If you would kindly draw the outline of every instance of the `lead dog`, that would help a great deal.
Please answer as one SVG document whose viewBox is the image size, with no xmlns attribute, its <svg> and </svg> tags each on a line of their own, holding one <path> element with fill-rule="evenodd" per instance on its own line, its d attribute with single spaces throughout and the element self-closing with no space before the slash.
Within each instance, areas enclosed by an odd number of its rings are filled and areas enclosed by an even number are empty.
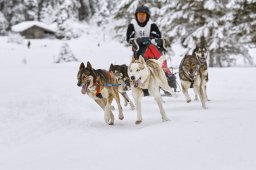
<svg viewBox="0 0 256 170">
<path fill-rule="evenodd" d="M 112 125 L 114 124 L 114 116 L 111 110 L 111 104 L 113 100 L 113 97 L 116 101 L 118 106 L 119 114 L 119 119 L 121 120 L 124 118 L 119 96 L 118 91 L 118 87 L 116 86 L 112 86 L 113 84 L 117 84 L 117 80 L 116 79 L 112 73 L 105 70 L 100 69 L 96 70 L 92 68 L 90 62 L 87 62 L 87 67 L 85 67 L 84 63 L 81 63 L 77 76 L 78 81 L 77 84 L 80 87 L 82 87 L 82 91 L 81 89 L 82 94 L 88 94 L 88 96 L 95 100 L 95 101 L 104 111 L 104 119 L 107 124 Z"/>
<path fill-rule="evenodd" d="M 144 95 L 143 93 L 143 89 L 148 89 L 150 95 L 152 95 L 157 103 L 159 108 L 162 119 L 162 121 L 168 121 L 165 111 L 162 104 L 162 99 L 159 90 L 160 86 L 163 90 L 169 91 L 171 94 L 175 94 L 174 93 L 168 84 L 167 79 L 163 70 L 161 67 L 163 62 L 165 59 L 164 55 L 157 60 L 153 59 L 148 59 L 146 62 L 142 56 L 140 56 L 138 60 L 135 60 L 133 56 L 128 69 L 128 74 L 131 80 L 132 93 L 135 101 L 135 103 L 137 114 L 137 119 L 135 123 L 139 125 L 142 121 L 141 106 L 141 100 Z"/>
<path fill-rule="evenodd" d="M 131 89 L 130 84 L 130 80 L 128 74 L 128 66 L 124 64 L 122 65 L 115 65 L 111 64 L 109 70 L 110 71 L 114 74 L 117 80 L 119 85 L 118 88 L 119 93 L 123 96 L 125 103 L 124 105 L 127 106 L 129 102 L 129 104 L 132 110 L 136 109 L 133 103 L 126 92 L 127 91 Z"/>
<path fill-rule="evenodd" d="M 191 55 L 185 55 L 185 56 L 182 60 L 179 67 L 179 75 L 181 82 L 182 91 L 185 96 L 187 103 L 191 102 L 191 99 L 188 93 L 188 89 L 193 86 L 196 97 L 198 95 L 199 97 L 203 108 L 206 109 L 206 94 L 205 90 L 206 84 L 206 80 L 207 72 L 203 69 L 202 69 L 199 61 L 201 60 L 197 58 L 196 52 L 195 52 Z"/>
</svg>

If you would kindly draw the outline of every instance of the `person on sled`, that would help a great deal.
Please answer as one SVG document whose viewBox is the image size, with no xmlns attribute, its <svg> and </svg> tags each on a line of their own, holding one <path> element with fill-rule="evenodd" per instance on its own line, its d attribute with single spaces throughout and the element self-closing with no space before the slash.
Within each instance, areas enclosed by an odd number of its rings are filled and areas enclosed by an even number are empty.
<svg viewBox="0 0 256 170">
<path fill-rule="evenodd" d="M 133 49 L 135 59 L 137 59 L 141 55 L 143 56 L 145 60 L 152 58 L 156 59 L 160 58 L 162 54 L 166 51 L 163 44 L 164 39 L 161 39 L 161 33 L 158 27 L 150 18 L 150 11 L 148 7 L 144 6 L 140 6 L 136 9 L 135 14 L 135 19 L 132 19 L 131 23 L 128 26 L 126 37 L 127 42 L 131 44 L 134 43 L 131 41 L 135 38 L 139 38 L 143 39 L 139 41 L 141 41 L 146 40 L 143 42 L 137 42 L 139 46 L 139 50 L 137 51 Z M 174 89 L 175 92 L 177 87 L 176 81 L 176 77 L 167 66 L 167 62 L 165 61 L 162 66 L 163 69 L 166 74 L 169 86 Z M 151 42 L 156 42 L 157 46 L 158 47 L 153 46 L 153 48 L 148 50 L 151 53 L 146 55 L 147 49 L 149 47 L 148 44 L 151 44 L 151 48 L 152 46 Z M 165 92 L 166 95 L 171 95 L 167 92 Z M 152 52 L 155 48 L 155 52 L 152 53 Z M 149 41 L 150 42 L 145 42 L 145 41 Z M 144 94 L 145 96 L 145 91 Z"/>
</svg>

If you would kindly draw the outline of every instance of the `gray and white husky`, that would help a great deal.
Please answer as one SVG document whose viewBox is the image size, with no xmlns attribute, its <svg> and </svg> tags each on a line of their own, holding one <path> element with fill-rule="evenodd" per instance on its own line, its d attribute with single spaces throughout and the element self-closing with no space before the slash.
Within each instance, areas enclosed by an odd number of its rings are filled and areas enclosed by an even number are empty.
<svg viewBox="0 0 256 170">
<path fill-rule="evenodd" d="M 162 104 L 162 99 L 160 93 L 159 88 L 163 88 L 162 89 L 169 92 L 174 95 L 174 94 L 173 90 L 169 87 L 167 79 L 163 70 L 161 66 L 162 66 L 163 61 L 165 60 L 165 56 L 163 55 L 158 60 L 152 59 L 148 59 L 146 62 L 142 56 L 141 56 L 136 61 L 134 57 L 133 56 L 131 62 L 128 68 L 128 74 L 130 78 L 131 82 L 132 94 L 134 98 L 137 114 L 137 119 L 136 124 L 140 124 L 142 122 L 141 105 L 141 100 L 144 95 L 143 90 L 144 89 L 148 89 L 149 94 L 153 96 L 160 110 L 161 116 L 163 121 L 168 121 L 165 111 Z"/>
</svg>

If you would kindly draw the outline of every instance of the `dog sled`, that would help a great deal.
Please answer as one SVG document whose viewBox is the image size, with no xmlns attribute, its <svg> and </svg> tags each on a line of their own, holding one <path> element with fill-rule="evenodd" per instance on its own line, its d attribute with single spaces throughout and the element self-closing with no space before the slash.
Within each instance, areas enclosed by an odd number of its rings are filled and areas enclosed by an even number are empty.
<svg viewBox="0 0 256 170">
<path fill-rule="evenodd" d="M 134 54 L 135 59 L 138 59 L 140 55 L 146 60 L 150 59 L 154 59 L 158 60 L 161 56 L 166 54 L 167 52 L 166 44 L 166 40 L 161 38 L 151 40 L 150 38 L 144 37 L 140 37 L 142 38 L 134 38 L 130 40 L 130 45 L 131 43 Z M 162 67 L 166 75 L 168 82 L 169 86 L 174 89 L 174 92 L 177 92 L 177 83 L 175 74 L 173 74 L 173 68 L 172 71 L 168 68 L 167 63 L 167 61 L 164 61 Z M 171 95 L 167 93 L 169 92 L 165 92 L 165 95 Z"/>
</svg>

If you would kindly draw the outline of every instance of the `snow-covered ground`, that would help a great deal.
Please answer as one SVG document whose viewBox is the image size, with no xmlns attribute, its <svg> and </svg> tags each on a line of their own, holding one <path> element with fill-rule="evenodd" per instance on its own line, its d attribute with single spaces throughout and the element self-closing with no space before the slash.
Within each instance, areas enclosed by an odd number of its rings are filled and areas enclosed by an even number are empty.
<svg viewBox="0 0 256 170">
<path fill-rule="evenodd" d="M 208 86 L 208 95 L 211 100 L 208 104 L 208 110 L 203 110 L 199 102 L 186 103 L 182 93 L 176 98 L 165 97 L 164 107 L 171 121 L 162 123 L 157 106 L 152 97 L 143 98 L 142 109 L 144 121 L 141 125 L 135 125 L 136 112 L 123 106 L 125 119 L 121 121 L 116 119 L 114 126 L 109 126 L 104 123 L 103 112 L 89 97 L 81 94 L 80 88 L 76 86 L 76 76 L 80 63 L 53 64 L 56 60 L 63 41 L 57 40 L 31 40 L 31 48 L 27 49 L 25 40 L 24 45 L 8 44 L 6 37 L 0 37 L 0 129 L 0 170 L 7 170 L 120 170 L 159 170 L 254 170 L 256 166 L 256 138 L 255 134 L 256 126 L 256 107 L 255 68 L 209 68 L 210 80 Z M 107 36 L 94 29 L 85 31 L 83 38 L 67 41 L 71 49 L 77 58 L 85 62 L 90 61 L 95 68 L 108 68 L 111 63 L 118 64 L 129 64 L 131 52 L 129 48 L 115 42 L 109 42 Z M 174 66 L 178 64 L 181 58 L 173 57 Z M 113 112 L 117 119 L 117 111 Z"/>
</svg>

